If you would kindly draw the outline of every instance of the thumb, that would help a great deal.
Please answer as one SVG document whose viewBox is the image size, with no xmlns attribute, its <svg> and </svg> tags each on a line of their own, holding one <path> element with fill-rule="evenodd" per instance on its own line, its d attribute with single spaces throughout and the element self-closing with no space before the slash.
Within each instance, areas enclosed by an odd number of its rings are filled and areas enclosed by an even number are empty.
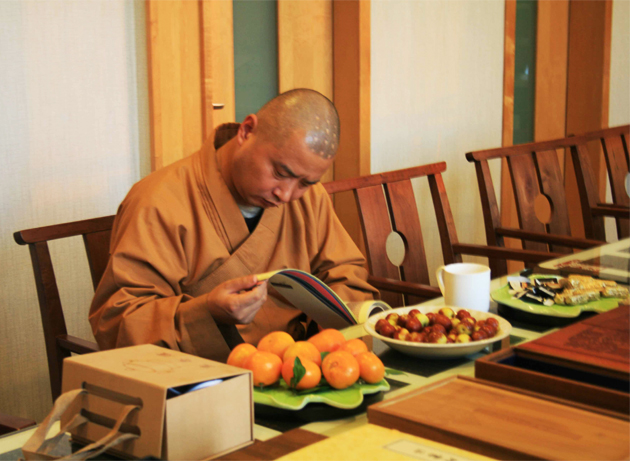
<svg viewBox="0 0 630 461">
<path fill-rule="evenodd" d="M 258 279 L 256 275 L 250 275 L 241 277 L 227 281 L 224 285 L 225 289 L 232 293 L 236 293 L 240 291 L 254 288 L 257 285 Z"/>
</svg>

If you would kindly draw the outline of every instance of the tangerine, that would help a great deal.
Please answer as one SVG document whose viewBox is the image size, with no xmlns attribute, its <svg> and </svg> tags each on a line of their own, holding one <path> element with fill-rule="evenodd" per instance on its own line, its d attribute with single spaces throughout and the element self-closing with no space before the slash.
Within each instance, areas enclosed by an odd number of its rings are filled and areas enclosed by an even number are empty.
<svg viewBox="0 0 630 461">
<path fill-rule="evenodd" d="M 374 384 L 382 380 L 385 374 L 385 369 L 381 359 L 372 352 L 364 352 L 357 355 L 356 359 L 359 364 L 360 370 L 360 377 L 368 383 Z"/>
<path fill-rule="evenodd" d="M 327 382 L 335 389 L 344 389 L 354 384 L 360 378 L 360 369 L 358 361 L 350 352 L 344 351 L 335 351 L 328 354 L 322 361 L 322 371 Z"/>
<path fill-rule="evenodd" d="M 318 367 L 321 366 L 321 354 L 315 345 L 309 342 L 305 341 L 297 341 L 287 349 L 283 357 L 283 362 L 289 360 L 292 362 L 294 361 L 295 357 L 299 357 L 301 361 L 308 360 L 313 361 Z"/>
<path fill-rule="evenodd" d="M 251 344 L 247 343 L 241 343 L 234 348 L 230 353 L 227 360 L 227 364 L 238 367 L 244 368 L 245 363 L 249 357 L 253 354 L 257 352 L 256 347 Z"/>
<path fill-rule="evenodd" d="M 271 352 L 278 356 L 281 359 L 288 348 L 296 342 L 293 337 L 286 332 L 282 331 L 274 331 L 264 336 L 258 343 L 258 351 L 264 351 Z"/>
<path fill-rule="evenodd" d="M 307 359 L 300 359 L 300 361 L 305 370 L 305 374 L 300 380 L 295 387 L 296 390 L 310 389 L 318 385 L 321 379 L 321 371 L 318 365 L 312 361 Z M 289 387 L 291 387 L 291 380 L 294 375 L 295 358 L 292 360 L 288 360 L 283 363 L 282 370 L 282 377 Z"/>
<path fill-rule="evenodd" d="M 268 386 L 277 382 L 281 376 L 282 363 L 281 359 L 274 353 L 265 351 L 258 351 L 251 355 L 245 363 L 245 368 L 251 370 L 253 373 L 253 378 L 254 386 Z"/>
<path fill-rule="evenodd" d="M 308 343 L 309 342 L 315 345 L 320 352 L 331 352 L 335 351 L 340 348 L 342 344 L 346 342 L 345 338 L 342 333 L 337 330 L 333 329 L 325 329 L 308 339 Z"/>
<path fill-rule="evenodd" d="M 368 351 L 368 347 L 363 340 L 356 338 L 348 341 L 341 345 L 338 350 L 344 350 L 351 353 L 355 357 L 359 354 Z"/>
</svg>

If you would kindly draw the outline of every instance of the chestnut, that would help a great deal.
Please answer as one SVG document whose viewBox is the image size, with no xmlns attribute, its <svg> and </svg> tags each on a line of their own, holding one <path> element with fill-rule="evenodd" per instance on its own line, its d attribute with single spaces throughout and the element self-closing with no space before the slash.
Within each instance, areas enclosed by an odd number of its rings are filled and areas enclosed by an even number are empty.
<svg viewBox="0 0 630 461">
<path fill-rule="evenodd" d="M 405 325 L 405 328 L 411 332 L 418 332 L 422 330 L 423 326 L 421 322 L 417 317 L 413 316 L 409 316 L 409 317 Z"/>
<path fill-rule="evenodd" d="M 456 314 L 456 318 L 460 319 L 461 320 L 465 317 L 470 317 L 471 315 L 468 311 L 464 309 L 460 309 Z"/>
<path fill-rule="evenodd" d="M 447 338 L 445 334 L 441 332 L 435 331 L 434 331 L 429 334 L 428 338 L 428 342 L 431 343 L 439 344 L 443 344 L 447 342 Z"/>
<path fill-rule="evenodd" d="M 395 327 L 388 322 L 386 320 L 386 323 L 378 333 L 386 337 L 392 338 L 394 334 L 396 331 Z"/>
<path fill-rule="evenodd" d="M 407 314 L 400 314 L 397 321 L 397 324 L 402 327 L 405 327 L 406 323 L 409 318 L 409 315 Z"/>
<path fill-rule="evenodd" d="M 489 338 L 488 337 L 486 332 L 482 330 L 480 330 L 475 332 L 471 335 L 471 339 L 474 341 L 477 341 L 485 339 Z"/>
<path fill-rule="evenodd" d="M 451 318 L 449 318 L 442 314 L 437 314 L 434 316 L 434 320 L 433 320 L 435 325 L 441 325 L 446 329 L 444 330 L 448 330 L 452 327 L 452 323 L 450 319 Z"/>
<path fill-rule="evenodd" d="M 486 320 L 486 324 L 494 326 L 498 331 L 499 327 L 499 321 L 495 318 L 491 317 L 487 319 Z"/>
<path fill-rule="evenodd" d="M 401 329 L 395 332 L 393 336 L 393 338 L 398 340 L 405 341 L 408 339 L 409 335 L 410 334 L 408 330 L 404 328 L 401 328 Z"/>
<path fill-rule="evenodd" d="M 414 314 L 420 321 L 423 327 L 425 327 L 429 325 L 429 318 L 423 313 L 418 312 L 417 314 Z"/>
<path fill-rule="evenodd" d="M 442 333 L 446 335 L 447 331 L 445 327 L 442 324 L 436 323 L 432 326 L 434 327 L 431 327 L 433 332 L 437 331 Z"/>
</svg>

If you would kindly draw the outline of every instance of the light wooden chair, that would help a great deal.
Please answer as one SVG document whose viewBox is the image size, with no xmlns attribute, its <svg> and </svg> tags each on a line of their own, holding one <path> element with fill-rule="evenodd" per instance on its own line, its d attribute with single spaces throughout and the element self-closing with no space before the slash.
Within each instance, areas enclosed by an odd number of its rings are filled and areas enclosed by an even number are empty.
<svg viewBox="0 0 630 461">
<path fill-rule="evenodd" d="M 61 393 L 63 359 L 74 353 L 81 354 L 97 351 L 98 347 L 95 343 L 68 335 L 54 269 L 48 245 L 48 241 L 81 235 L 83 237 L 94 289 L 96 288 L 105 270 L 109 256 L 109 243 L 114 216 L 98 218 L 37 228 L 24 230 L 14 233 L 14 240 L 21 245 L 28 245 L 34 273 L 45 340 L 53 402 Z"/>
<path fill-rule="evenodd" d="M 444 264 L 462 262 L 462 255 L 475 255 L 503 261 L 512 260 L 536 263 L 552 258 L 548 252 L 509 249 L 493 246 L 459 243 L 450 206 L 441 174 L 446 170 L 446 162 L 441 162 L 396 171 L 330 182 L 323 184 L 329 194 L 353 191 L 358 206 L 367 256 L 370 276 L 368 281 L 381 291 L 382 299 L 392 306 L 416 303 L 426 299 L 441 296 L 439 289 L 430 285 L 429 274 L 421 225 L 411 180 L 413 178 L 426 178 L 429 184 L 438 225 Z M 394 265 L 387 256 L 386 245 L 387 238 L 393 232 L 399 233 L 404 243 L 405 254 L 401 266 Z"/>
</svg>

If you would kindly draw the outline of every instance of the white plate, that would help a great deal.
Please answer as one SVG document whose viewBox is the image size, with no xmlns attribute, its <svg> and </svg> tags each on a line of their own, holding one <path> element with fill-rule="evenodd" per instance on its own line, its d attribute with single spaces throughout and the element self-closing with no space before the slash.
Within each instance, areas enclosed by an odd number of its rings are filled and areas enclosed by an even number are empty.
<svg viewBox="0 0 630 461">
<path fill-rule="evenodd" d="M 409 306 L 389 310 L 369 317 L 367 321 L 364 325 L 365 330 L 372 336 L 379 339 L 384 342 L 390 347 L 402 353 L 413 356 L 431 359 L 456 358 L 476 353 L 489 345 L 501 340 L 509 335 L 512 328 L 511 324 L 501 317 L 487 312 L 483 312 L 467 309 L 470 313 L 477 321 L 489 318 L 496 318 L 499 323 L 499 329 L 497 333 L 494 337 L 488 339 L 466 343 L 451 343 L 443 344 L 421 343 L 402 341 L 386 337 L 377 333 L 374 328 L 377 321 L 385 317 L 392 312 L 403 314 L 407 313 L 413 309 L 416 309 L 425 314 L 431 312 L 437 313 L 443 307 L 450 307 L 448 306 Z M 451 307 L 456 313 L 460 309 L 456 307 Z"/>
</svg>

